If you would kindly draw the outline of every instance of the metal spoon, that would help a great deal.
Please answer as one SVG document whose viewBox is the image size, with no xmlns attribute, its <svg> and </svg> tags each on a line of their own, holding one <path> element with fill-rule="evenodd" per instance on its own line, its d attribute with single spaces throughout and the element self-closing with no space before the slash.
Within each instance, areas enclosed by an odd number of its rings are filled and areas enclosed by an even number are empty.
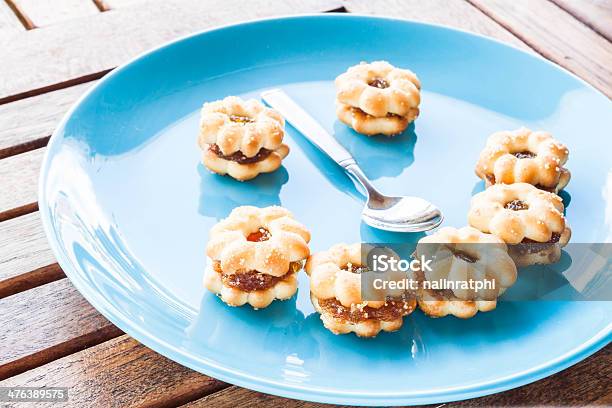
<svg viewBox="0 0 612 408">
<path fill-rule="evenodd" d="M 434 228 L 442 222 L 443 218 L 441 211 L 429 202 L 419 197 L 389 197 L 379 192 L 365 175 L 349 152 L 317 122 L 285 93 L 280 88 L 262 92 L 261 97 L 268 105 L 281 113 L 288 122 L 306 138 L 343 168 L 354 180 L 365 189 L 368 199 L 362 212 L 362 220 L 372 227 L 384 230 L 402 232 L 417 232 L 426 231 Z"/>
</svg>

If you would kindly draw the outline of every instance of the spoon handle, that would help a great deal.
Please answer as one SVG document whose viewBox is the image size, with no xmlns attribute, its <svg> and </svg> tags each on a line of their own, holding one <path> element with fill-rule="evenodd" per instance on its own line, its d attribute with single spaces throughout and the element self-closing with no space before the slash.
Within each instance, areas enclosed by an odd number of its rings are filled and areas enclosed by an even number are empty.
<svg viewBox="0 0 612 408">
<path fill-rule="evenodd" d="M 307 139 L 341 166 L 346 169 L 351 165 L 357 165 L 351 154 L 313 118 L 305 111 L 283 91 L 280 89 L 273 89 L 263 92 L 261 95 L 262 100 L 268 105 L 279 112 L 285 119 Z"/>
<path fill-rule="evenodd" d="M 294 101 L 281 89 L 271 89 L 273 90 L 264 91 L 261 95 L 262 100 L 271 107 L 281 113 L 284 118 L 306 138 L 320 150 L 331 158 L 347 172 L 351 177 L 354 180 L 364 188 L 369 198 L 378 201 L 384 200 L 382 195 L 373 185 L 358 165 L 350 153 L 311 116 Z"/>
<path fill-rule="evenodd" d="M 261 95 L 262 100 L 271 107 L 281 113 L 282 116 L 307 139 L 312 143 L 320 150 L 331 158 L 347 172 L 355 182 L 363 187 L 366 191 L 368 197 L 376 201 L 382 201 L 384 196 L 376 189 L 358 165 L 350 153 L 311 116 L 294 101 L 281 89 L 271 89 L 273 90 L 264 91 Z"/>
</svg>

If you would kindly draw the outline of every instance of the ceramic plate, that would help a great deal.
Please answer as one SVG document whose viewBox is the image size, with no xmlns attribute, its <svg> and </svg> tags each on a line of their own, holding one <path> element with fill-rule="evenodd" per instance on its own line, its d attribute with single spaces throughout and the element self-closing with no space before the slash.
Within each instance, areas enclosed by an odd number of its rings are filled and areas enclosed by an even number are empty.
<svg viewBox="0 0 612 408">
<path fill-rule="evenodd" d="M 344 173 L 290 127 L 286 139 L 292 151 L 279 170 L 244 183 L 209 173 L 201 166 L 197 139 L 201 103 L 232 95 L 255 98 L 262 90 L 280 86 L 328 129 L 354 156 L 382 192 L 424 196 L 444 209 L 446 226 L 465 226 L 470 196 L 483 188 L 472 172 L 480 150 L 490 132 L 522 126 L 548 130 L 570 147 L 572 179 L 565 196 L 574 242 L 612 242 L 612 124 L 612 102 L 584 82 L 540 58 L 492 40 L 448 28 L 400 20 L 333 14 L 272 19 L 228 26 L 187 37 L 149 52 L 107 75 L 72 108 L 51 138 L 42 171 L 40 186 L 40 212 L 55 255 L 73 284 L 98 310 L 121 329 L 154 350 L 186 366 L 222 380 L 267 393 L 315 401 L 354 404 L 421 404 L 469 398 L 506 390 L 545 377 L 584 358 L 610 342 L 612 303 L 555 301 L 502 302 L 496 310 L 465 321 L 453 318 L 431 319 L 416 311 L 407 318 L 401 331 L 366 340 L 350 335 L 336 336 L 325 330 L 310 304 L 306 276 L 301 274 L 298 295 L 289 301 L 277 302 L 265 310 L 227 307 L 201 286 L 209 228 L 238 205 L 283 205 L 312 230 L 312 251 L 319 251 L 339 242 L 415 242 L 422 234 L 381 233 L 360 222 L 362 198 Z M 423 84 L 421 115 L 410 129 L 396 138 L 366 137 L 355 134 L 335 119 L 333 78 L 355 63 L 382 59 L 417 72 Z"/>
</svg>

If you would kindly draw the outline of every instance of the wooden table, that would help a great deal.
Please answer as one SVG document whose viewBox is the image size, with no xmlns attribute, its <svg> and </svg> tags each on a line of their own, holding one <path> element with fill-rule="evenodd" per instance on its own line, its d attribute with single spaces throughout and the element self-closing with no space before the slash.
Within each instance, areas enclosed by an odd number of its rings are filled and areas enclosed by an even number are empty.
<svg viewBox="0 0 612 408">
<path fill-rule="evenodd" d="M 221 24 L 274 15 L 335 11 L 394 16 L 449 25 L 497 38 L 525 50 L 539 54 L 572 71 L 610 97 L 612 93 L 612 0 L 386 0 L 311 0 L 0 0 L 0 328 L 0 386 L 71 386 L 69 405 L 74 406 L 235 406 L 312 406 L 317 405 L 270 396 L 233 386 L 186 369 L 139 344 L 111 324 L 82 298 L 65 276 L 52 255 L 41 226 L 36 200 L 37 179 L 45 146 L 55 125 L 75 100 L 105 74 L 138 53 L 175 37 Z M 607 347 L 584 361 L 556 375 L 515 390 L 451 405 L 612 405 L 612 347 Z"/>
</svg>

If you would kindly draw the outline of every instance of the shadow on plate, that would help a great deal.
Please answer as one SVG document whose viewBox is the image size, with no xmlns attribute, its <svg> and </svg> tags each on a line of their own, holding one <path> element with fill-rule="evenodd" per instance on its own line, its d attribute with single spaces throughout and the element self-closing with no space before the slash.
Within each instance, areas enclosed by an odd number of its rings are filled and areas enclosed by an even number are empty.
<svg viewBox="0 0 612 408">
<path fill-rule="evenodd" d="M 364 356 L 373 364 L 382 364 L 386 361 L 401 358 L 407 361 L 425 358 L 426 348 L 417 325 L 408 317 L 400 331 L 392 333 L 381 332 L 376 338 L 370 339 L 359 338 L 353 334 L 336 335 L 324 328 L 318 313 L 312 313 L 306 316 L 296 307 L 297 295 L 286 301 L 275 301 L 266 309 L 256 310 L 247 305 L 242 307 L 229 307 L 213 294 L 208 292 L 203 295 L 200 312 L 193 323 L 187 330 L 191 347 L 211 349 L 223 353 L 245 356 L 249 352 L 237 351 L 238 347 L 246 347 L 259 353 L 256 359 L 261 363 L 265 360 L 266 364 L 276 364 L 282 366 L 294 361 L 312 360 L 325 362 L 330 365 L 341 364 L 344 359 L 360 355 Z M 230 338 L 236 339 L 235 344 L 227 344 Z"/>
<path fill-rule="evenodd" d="M 359 134 L 337 120 L 334 125 L 334 135 L 339 142 L 350 152 L 368 177 L 373 180 L 383 177 L 391 177 L 399 175 L 414 162 L 414 150 L 417 139 L 414 122 L 405 131 L 398 135 L 391 137 L 381 135 L 371 136 L 367 136 Z"/>
<path fill-rule="evenodd" d="M 471 195 L 473 196 L 485 190 L 486 189 L 485 184 L 486 183 L 482 180 L 478 180 L 473 187 Z"/>
<path fill-rule="evenodd" d="M 281 205 L 280 194 L 283 185 L 287 183 L 289 176 L 287 170 L 282 166 L 274 172 L 261 174 L 254 179 L 246 182 L 241 182 L 228 176 L 222 176 L 208 171 L 202 164 L 198 164 L 197 169 L 200 176 L 200 197 L 198 210 L 200 214 L 218 219 L 227 217 L 232 208 L 243 205 L 251 205 L 261 207 L 276 205 Z"/>
<path fill-rule="evenodd" d="M 429 318 L 420 311 L 415 314 L 414 319 L 427 330 L 422 334 L 426 345 L 429 341 L 436 343 L 442 342 L 459 343 L 467 349 L 478 349 L 485 343 L 497 343 L 516 339 L 521 336 L 526 336 L 537 330 L 536 326 L 547 320 L 554 319 L 562 306 L 570 302 L 528 301 L 509 301 L 499 300 L 495 310 L 488 312 L 479 312 L 474 317 L 467 319 L 462 319 L 451 316 L 439 318 Z M 533 314 L 539 314 L 538 320 L 533 318 Z"/>
<path fill-rule="evenodd" d="M 567 210 L 567 209 L 569 206 L 571 201 L 571 197 L 570 193 L 565 190 L 561 190 L 558 194 L 562 199 L 564 207 L 564 210 Z M 564 215 L 565 215 L 565 211 L 564 211 Z"/>
<path fill-rule="evenodd" d="M 426 235 L 424 232 L 407 233 L 387 231 L 374 228 L 362 221 L 360 227 L 360 237 L 362 242 L 367 243 L 378 243 L 401 244 L 415 244 Z"/>
</svg>

